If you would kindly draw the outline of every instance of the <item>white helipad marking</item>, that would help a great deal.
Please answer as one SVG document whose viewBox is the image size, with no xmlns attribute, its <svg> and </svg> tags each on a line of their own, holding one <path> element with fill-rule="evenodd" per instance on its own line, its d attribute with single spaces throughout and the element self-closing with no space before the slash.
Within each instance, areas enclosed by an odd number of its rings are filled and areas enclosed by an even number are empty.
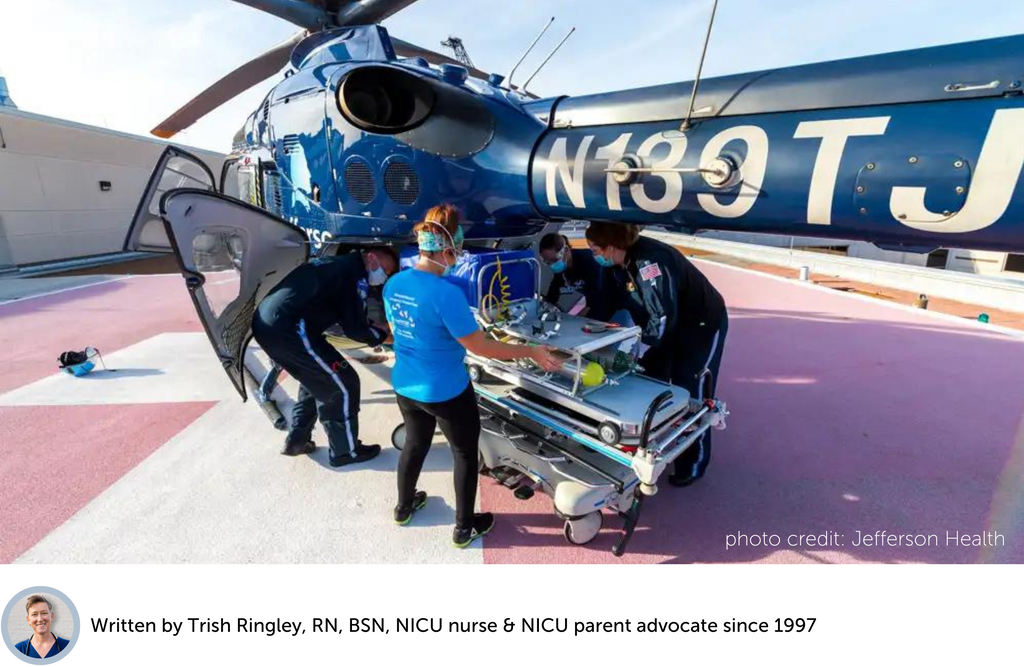
<svg viewBox="0 0 1024 667">
<path fill-rule="evenodd" d="M 163 333 L 124 349 L 107 353 L 102 350 L 104 363 L 110 371 L 103 371 L 99 365 L 90 375 L 79 378 L 60 372 L 0 396 L 0 405 L 95 405 L 216 401 L 238 396 L 220 366 L 204 333 Z"/>
<path fill-rule="evenodd" d="M 286 458 L 279 454 L 285 433 L 274 430 L 252 399 L 244 405 L 236 395 L 219 403 L 20 557 L 19 562 L 182 563 L 391 563 L 482 563 L 483 549 L 455 549 L 450 542 L 455 513 L 451 455 L 446 445 L 436 444 L 428 458 L 418 486 L 429 494 L 428 506 L 416 514 L 410 527 L 393 525 L 398 452 L 390 446 L 390 432 L 401 420 L 389 382 L 390 366 L 354 364 L 363 385 L 360 430 L 363 442 L 383 444 L 382 455 L 370 462 L 336 470 L 327 466 L 326 436 L 318 429 L 313 438 L 320 446 L 311 457 Z M 290 395 L 295 396 L 294 379 L 283 382 Z M 212 360 L 213 370 L 224 375 Z"/>
</svg>

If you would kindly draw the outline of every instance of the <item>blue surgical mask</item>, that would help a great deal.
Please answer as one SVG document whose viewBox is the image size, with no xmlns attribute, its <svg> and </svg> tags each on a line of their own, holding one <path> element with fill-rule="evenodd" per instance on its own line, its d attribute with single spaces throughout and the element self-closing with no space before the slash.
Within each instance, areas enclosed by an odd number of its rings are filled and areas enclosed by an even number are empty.
<svg viewBox="0 0 1024 667">
<path fill-rule="evenodd" d="M 443 267 L 442 276 L 449 276 L 452 272 L 454 268 L 455 264 L 447 265 L 437 261 L 430 258 L 425 258 L 430 262 Z"/>
<path fill-rule="evenodd" d="M 559 274 L 565 271 L 566 265 L 565 261 L 561 259 L 554 263 L 550 265 L 550 268 L 554 273 Z"/>
<path fill-rule="evenodd" d="M 615 262 L 602 255 L 594 253 L 594 257 L 596 262 L 601 266 L 606 268 L 615 266 Z"/>
<path fill-rule="evenodd" d="M 375 269 L 368 271 L 368 284 L 371 286 L 379 286 L 384 284 L 387 279 L 387 275 L 383 268 L 379 266 Z"/>
</svg>

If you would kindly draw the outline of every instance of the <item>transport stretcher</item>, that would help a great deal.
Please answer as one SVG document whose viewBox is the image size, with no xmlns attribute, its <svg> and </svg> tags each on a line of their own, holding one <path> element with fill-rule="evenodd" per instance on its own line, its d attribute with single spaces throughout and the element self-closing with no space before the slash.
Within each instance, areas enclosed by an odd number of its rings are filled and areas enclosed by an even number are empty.
<svg viewBox="0 0 1024 667">
<path fill-rule="evenodd" d="M 510 488 L 519 499 L 529 499 L 538 490 L 551 497 L 556 515 L 564 520 L 563 536 L 572 544 L 585 544 L 594 539 L 602 528 L 605 510 L 623 516 L 624 528 L 612 551 L 621 557 L 638 522 L 644 498 L 656 494 L 660 477 L 669 466 L 710 428 L 725 428 L 726 405 L 709 395 L 690 396 L 687 390 L 643 375 L 637 363 L 641 334 L 640 327 L 618 327 L 558 311 L 538 297 L 535 284 L 529 297 L 496 299 L 494 290 L 484 286 L 484 276 L 493 265 L 485 262 L 477 275 L 477 320 L 492 337 L 512 344 L 553 346 L 566 361 L 560 371 L 548 374 L 529 361 L 500 361 L 467 354 L 467 362 L 481 416 L 480 471 Z M 393 444 L 400 449 L 404 443 L 404 426 L 400 425 L 392 435 Z M 710 387 L 710 372 L 705 372 L 700 386 Z"/>
</svg>

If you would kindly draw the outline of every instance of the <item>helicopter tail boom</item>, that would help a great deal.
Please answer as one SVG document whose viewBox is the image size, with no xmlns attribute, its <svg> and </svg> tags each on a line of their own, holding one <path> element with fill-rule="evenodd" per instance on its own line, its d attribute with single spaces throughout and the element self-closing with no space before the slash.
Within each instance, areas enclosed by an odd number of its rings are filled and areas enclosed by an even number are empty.
<svg viewBox="0 0 1024 667">
<path fill-rule="evenodd" d="M 546 216 L 656 224 L 682 229 L 724 229 L 866 240 L 897 245 L 935 245 L 1018 251 L 1024 248 L 1024 195 L 1018 187 L 1024 165 L 1024 97 L 1015 75 L 1024 63 L 1024 37 L 1013 37 L 720 78 L 701 82 L 691 128 L 680 129 L 691 84 L 675 84 L 559 101 L 548 119 L 549 129 L 533 155 L 531 191 L 539 211 Z"/>
</svg>

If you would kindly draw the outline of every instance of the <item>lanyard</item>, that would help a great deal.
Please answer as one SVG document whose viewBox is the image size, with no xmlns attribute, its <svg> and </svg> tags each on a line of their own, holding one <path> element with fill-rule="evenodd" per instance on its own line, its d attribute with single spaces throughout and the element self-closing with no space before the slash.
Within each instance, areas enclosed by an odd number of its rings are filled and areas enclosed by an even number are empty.
<svg viewBox="0 0 1024 667">
<path fill-rule="evenodd" d="M 61 652 L 61 648 L 58 639 L 55 634 L 51 630 L 51 634 L 54 638 L 54 644 L 57 648 L 57 653 Z M 24 655 L 28 656 L 31 648 L 33 648 L 31 642 L 31 636 L 27 642 L 24 652 Z M 45 659 L 46 656 L 40 656 L 40 659 Z"/>
</svg>

